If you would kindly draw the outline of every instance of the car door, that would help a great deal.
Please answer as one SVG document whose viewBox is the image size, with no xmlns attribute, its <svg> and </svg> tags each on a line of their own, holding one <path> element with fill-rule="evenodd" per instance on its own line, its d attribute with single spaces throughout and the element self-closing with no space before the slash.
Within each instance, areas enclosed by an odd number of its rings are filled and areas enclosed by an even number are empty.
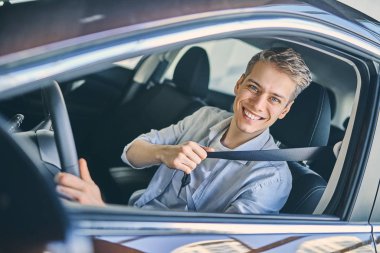
<svg viewBox="0 0 380 253">
<path fill-rule="evenodd" d="M 173 19 L 155 22 L 132 29 L 112 30 L 113 37 L 101 37 L 107 33 L 102 33 L 98 40 L 82 42 L 77 39 L 75 55 L 66 46 L 60 51 L 54 51 L 56 58 L 49 57 L 50 51 L 41 57 L 30 57 L 29 61 L 2 59 L 5 63 L 1 83 L 4 91 L 11 83 L 12 87 L 31 87 L 44 84 L 52 79 L 64 80 L 78 76 L 78 69 L 83 69 L 82 74 L 89 74 L 94 65 L 157 51 L 173 47 L 184 46 L 190 43 L 230 37 L 274 38 L 280 44 L 288 41 L 322 54 L 333 55 L 353 66 L 357 86 L 348 126 L 335 166 L 324 195 L 313 214 L 280 214 L 252 215 L 141 210 L 136 208 L 111 205 L 104 209 L 72 205 L 68 204 L 65 209 L 69 214 L 72 225 L 71 234 L 75 236 L 88 236 L 97 251 L 110 251 L 175 252 L 219 251 L 254 252 L 315 252 L 354 251 L 375 252 L 372 230 L 369 220 L 378 185 L 379 173 L 376 169 L 377 145 L 376 130 L 379 105 L 379 84 L 377 80 L 380 51 L 379 44 L 372 41 L 376 37 L 362 30 L 361 26 L 335 15 L 322 9 L 306 4 L 289 4 L 279 2 L 262 6 L 258 2 L 246 9 L 244 5 L 218 12 L 213 9 L 207 9 L 208 5 L 197 5 L 203 10 L 202 15 L 190 15 L 183 19 Z M 125 9 L 121 16 L 136 17 L 147 17 L 130 8 Z M 94 56 L 100 57 L 90 63 L 83 61 Z M 37 75 L 37 67 L 44 68 L 43 75 Z M 337 71 L 333 66 L 328 67 L 333 71 Z M 113 54 L 120 49 L 120 54 Z M 115 15 L 117 10 L 113 9 Z"/>
<path fill-rule="evenodd" d="M 111 207 L 101 215 L 96 212 L 89 212 L 79 219 L 75 219 L 76 212 L 73 212 L 73 218 L 78 221 L 78 229 L 76 233 L 81 234 L 83 230 L 94 237 L 93 242 L 95 248 L 101 250 L 135 250 L 143 252 L 234 252 L 345 252 L 349 251 L 370 252 L 375 252 L 374 241 L 371 234 L 372 228 L 368 221 L 371 209 L 376 193 L 378 173 L 373 171 L 370 152 L 376 152 L 371 146 L 372 141 L 376 140 L 376 127 L 379 99 L 375 94 L 379 87 L 376 81 L 377 71 L 374 63 L 368 62 L 365 57 L 351 57 L 346 55 L 359 73 L 358 82 L 359 84 L 354 97 L 354 103 L 345 137 L 333 172 L 329 180 L 329 184 L 321 202 L 314 214 L 246 215 L 215 214 L 203 213 L 188 213 L 130 209 L 126 213 L 115 207 Z"/>
</svg>

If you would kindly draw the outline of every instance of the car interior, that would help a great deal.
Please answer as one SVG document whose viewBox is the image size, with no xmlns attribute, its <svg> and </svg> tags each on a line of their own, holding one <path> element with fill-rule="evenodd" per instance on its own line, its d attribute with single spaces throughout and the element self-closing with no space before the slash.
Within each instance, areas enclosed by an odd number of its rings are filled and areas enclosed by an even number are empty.
<svg viewBox="0 0 380 253">
<path fill-rule="evenodd" d="M 295 41 L 290 38 L 258 38 L 244 37 L 209 41 L 116 62 L 105 69 L 69 80 L 58 80 L 68 110 L 78 155 L 87 159 L 94 180 L 102 190 L 105 200 L 109 203 L 126 205 L 133 192 L 146 188 L 157 166 L 142 170 L 134 170 L 122 162 L 120 158 L 123 147 L 139 135 L 153 129 L 160 129 L 175 123 L 204 106 L 213 106 L 231 111 L 234 98 L 233 88 L 250 58 L 260 50 L 272 47 L 292 47 L 302 55 L 312 72 L 313 83 L 296 100 L 289 114 L 282 120 L 277 121 L 269 130 L 281 148 L 333 146 L 345 137 L 345 131 L 351 114 L 358 81 L 353 64 L 341 53 L 320 44 L 318 48 L 300 40 Z M 281 213 L 312 214 L 325 190 L 335 165 L 336 156 L 332 154 L 312 161 L 288 162 L 293 178 L 293 187 L 288 200 Z M 0 110 L 5 118 L 9 121 L 15 134 L 31 135 L 32 140 L 36 131 L 42 129 L 52 132 L 49 112 L 44 103 L 44 97 L 39 90 L 0 102 Z M 54 159 L 47 159 L 45 163 L 52 175 L 59 171 L 56 154 Z M 20 119 L 19 114 L 24 116 L 22 124 Z M 35 149 L 42 149 L 37 144 Z"/>
</svg>

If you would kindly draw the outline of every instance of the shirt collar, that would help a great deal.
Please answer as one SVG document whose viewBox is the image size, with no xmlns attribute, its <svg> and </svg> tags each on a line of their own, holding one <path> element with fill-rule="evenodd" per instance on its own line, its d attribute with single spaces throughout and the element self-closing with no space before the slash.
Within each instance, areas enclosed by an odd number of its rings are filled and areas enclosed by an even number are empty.
<svg viewBox="0 0 380 253">
<path fill-rule="evenodd" d="M 222 131 L 226 130 L 230 124 L 231 120 L 232 120 L 232 116 L 229 117 L 223 120 L 211 127 L 210 128 L 209 136 L 209 140 L 213 140 L 216 136 L 217 135 Z"/>
<path fill-rule="evenodd" d="M 244 151 L 257 150 L 261 150 L 268 141 L 270 138 L 269 128 L 265 130 L 265 131 L 256 137 L 231 150 L 236 151 Z M 227 129 L 231 122 L 233 116 L 230 117 L 225 119 L 221 121 L 215 125 L 210 128 L 209 137 L 210 141 L 218 135 L 221 131 L 225 131 Z M 242 161 L 238 160 L 240 161 L 235 161 L 243 164 L 247 164 L 248 161 Z"/>
</svg>

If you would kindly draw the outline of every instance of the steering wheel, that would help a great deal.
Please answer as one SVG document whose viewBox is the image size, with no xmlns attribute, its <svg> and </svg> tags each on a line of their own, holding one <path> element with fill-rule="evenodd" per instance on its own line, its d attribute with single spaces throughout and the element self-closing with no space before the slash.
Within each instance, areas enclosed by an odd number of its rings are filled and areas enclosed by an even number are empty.
<svg viewBox="0 0 380 253">
<path fill-rule="evenodd" d="M 37 158 L 34 145 L 30 139 L 18 135 L 12 134 L 6 128 L 9 124 L 0 116 L 0 149 L 2 153 L 0 158 L 1 164 L 0 189 L 0 252 L 19 252 L 24 246 L 27 251 L 40 244 L 50 241 L 63 240 L 70 225 L 68 217 L 64 210 L 62 204 L 57 197 L 54 184 L 42 169 L 44 165 L 42 161 Z"/>
<path fill-rule="evenodd" d="M 67 215 L 57 196 L 54 183 L 49 176 L 51 176 L 44 168 L 45 162 L 40 159 L 36 143 L 26 135 L 13 134 L 6 127 L 10 125 L 0 117 L 0 150 L 2 150 L 1 163 L 0 192 L 0 241 L 0 251 L 12 249 L 18 245 L 28 245 L 27 249 L 31 249 L 33 245 L 49 241 L 63 240 L 70 225 Z M 46 106 L 49 110 L 53 125 L 55 142 L 63 171 L 79 176 L 79 168 L 77 158 L 77 154 L 70 123 L 64 100 L 57 82 L 53 82 L 50 86 L 43 89 Z"/>
<path fill-rule="evenodd" d="M 71 126 L 65 103 L 62 93 L 58 84 L 55 80 L 52 84 L 43 89 L 45 102 L 51 116 L 54 133 L 54 136 L 60 160 L 61 166 L 62 171 L 78 176 L 80 175 L 79 171 L 78 158 L 75 144 Z"/>
</svg>

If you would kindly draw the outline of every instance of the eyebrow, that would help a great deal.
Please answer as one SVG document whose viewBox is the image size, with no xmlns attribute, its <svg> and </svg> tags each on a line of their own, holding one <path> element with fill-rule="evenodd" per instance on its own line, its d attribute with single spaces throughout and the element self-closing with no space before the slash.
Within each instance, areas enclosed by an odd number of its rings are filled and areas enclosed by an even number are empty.
<svg viewBox="0 0 380 253">
<path fill-rule="evenodd" d="M 258 88 L 262 88 L 262 86 L 256 81 L 250 78 L 249 80 L 248 78 L 248 82 L 250 82 L 256 84 L 258 86 L 260 87 Z M 281 95 L 277 93 L 270 93 L 276 97 L 283 99 L 286 99 L 286 97 Z"/>
</svg>

